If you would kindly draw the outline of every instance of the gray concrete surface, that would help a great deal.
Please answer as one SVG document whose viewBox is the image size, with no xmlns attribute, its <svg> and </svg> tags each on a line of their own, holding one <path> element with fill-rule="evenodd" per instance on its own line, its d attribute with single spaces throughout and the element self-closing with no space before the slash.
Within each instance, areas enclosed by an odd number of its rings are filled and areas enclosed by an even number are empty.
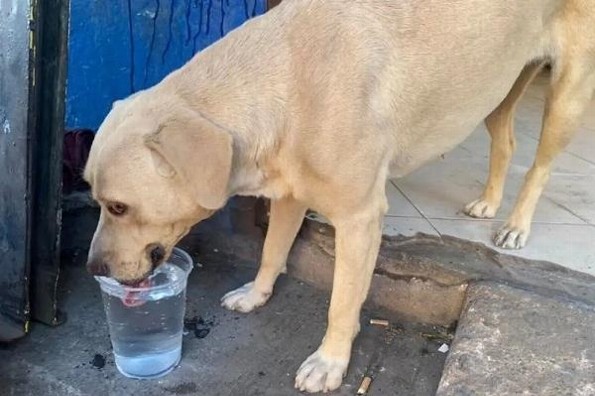
<svg viewBox="0 0 595 396">
<path fill-rule="evenodd" d="M 549 396 L 595 396 L 595 307 L 577 302 L 551 298 L 503 285 L 489 282 L 470 285 L 465 306 L 446 365 L 437 396 L 479 395 L 486 396 L 530 395 Z"/>
<path fill-rule="evenodd" d="M 68 321 L 57 329 L 35 324 L 30 335 L 16 344 L 0 347 L 0 395 L 115 395 L 285 395 L 299 394 L 293 388 L 294 374 L 301 363 L 318 345 L 325 329 L 328 294 L 288 277 L 282 278 L 270 303 L 253 314 L 243 315 L 226 311 L 219 306 L 218 299 L 225 292 L 246 282 L 255 275 L 252 268 L 234 264 L 219 254 L 202 255 L 200 259 L 209 265 L 192 273 L 188 295 L 187 317 L 200 316 L 213 324 L 206 338 L 200 339 L 190 333 L 184 337 L 184 355 L 180 366 L 168 376 L 160 380 L 140 381 L 127 379 L 118 374 L 113 361 L 106 323 L 98 287 L 82 266 L 84 251 L 69 260 L 75 261 L 64 268 L 62 308 L 68 313 Z M 445 355 L 437 351 L 443 341 L 432 337 L 442 333 L 441 329 L 409 325 L 401 322 L 394 315 L 367 309 L 363 316 L 363 329 L 355 344 L 352 364 L 344 384 L 336 395 L 354 395 L 364 373 L 372 363 L 377 367 L 377 376 L 370 390 L 370 395 L 433 395 L 440 379 Z M 395 327 L 390 332 L 364 324 L 371 317 L 389 318 Z M 92 363 L 96 353 L 106 358 L 104 368 L 97 368 Z"/>
</svg>

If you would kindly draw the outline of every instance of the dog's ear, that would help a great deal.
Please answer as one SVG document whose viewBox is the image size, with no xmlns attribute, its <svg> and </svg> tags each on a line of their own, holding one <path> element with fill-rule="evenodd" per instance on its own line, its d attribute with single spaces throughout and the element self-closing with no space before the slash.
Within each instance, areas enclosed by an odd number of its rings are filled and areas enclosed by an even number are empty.
<svg viewBox="0 0 595 396">
<path fill-rule="evenodd" d="M 221 208 L 225 203 L 228 197 L 228 185 L 230 178 L 233 154 L 232 139 L 229 133 L 198 115 L 192 114 L 186 114 L 184 118 L 174 119 L 160 126 L 158 130 L 145 137 L 145 142 L 152 153 L 154 163 L 159 174 L 165 177 L 179 177 L 181 182 L 185 184 L 195 196 L 199 205 L 206 209 L 213 210 Z"/>
</svg>

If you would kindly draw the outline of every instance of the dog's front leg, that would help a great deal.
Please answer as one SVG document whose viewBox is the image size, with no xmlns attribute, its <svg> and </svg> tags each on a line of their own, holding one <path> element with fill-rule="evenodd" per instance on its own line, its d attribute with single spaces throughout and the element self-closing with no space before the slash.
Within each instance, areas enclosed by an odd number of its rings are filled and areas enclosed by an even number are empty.
<svg viewBox="0 0 595 396">
<path fill-rule="evenodd" d="M 378 210 L 352 216 L 342 221 L 333 220 L 336 230 L 336 257 L 333 286 L 326 333 L 321 345 L 300 367 L 297 374 L 295 386 L 302 391 L 313 392 L 330 391 L 339 387 L 346 372 L 350 359 L 352 343 L 360 328 L 359 318 L 362 305 L 368 292 L 380 245 L 383 211 Z"/>
<path fill-rule="evenodd" d="M 264 245 L 260 269 L 255 280 L 237 289 L 226 294 L 222 299 L 222 306 L 228 309 L 246 313 L 266 303 L 271 296 L 276 279 L 280 273 L 285 272 L 287 256 L 293 243 L 305 216 L 306 206 L 290 197 L 272 201 L 269 226 Z"/>
</svg>

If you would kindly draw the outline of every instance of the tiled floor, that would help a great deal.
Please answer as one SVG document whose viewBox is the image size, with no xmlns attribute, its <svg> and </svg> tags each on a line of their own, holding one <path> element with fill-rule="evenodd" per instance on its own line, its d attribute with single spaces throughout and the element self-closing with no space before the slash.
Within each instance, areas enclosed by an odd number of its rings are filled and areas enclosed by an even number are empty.
<svg viewBox="0 0 595 396">
<path fill-rule="evenodd" d="M 385 233 L 410 235 L 420 232 L 453 236 L 481 242 L 493 247 L 492 236 L 510 213 L 526 172 L 532 163 L 540 131 L 547 79 L 544 75 L 536 81 L 527 93 L 519 107 L 516 120 L 517 149 L 508 176 L 503 204 L 494 220 L 471 219 L 462 213 L 463 206 L 480 195 L 488 170 L 489 137 L 483 125 L 460 146 L 440 160 L 424 167 L 402 179 L 394 181 L 387 186 L 390 208 L 386 220 Z M 595 100 L 590 108 L 581 128 L 568 148 L 558 157 L 549 183 L 538 205 L 528 246 L 521 250 L 497 250 L 527 258 L 551 261 L 579 271 L 595 274 Z"/>
</svg>

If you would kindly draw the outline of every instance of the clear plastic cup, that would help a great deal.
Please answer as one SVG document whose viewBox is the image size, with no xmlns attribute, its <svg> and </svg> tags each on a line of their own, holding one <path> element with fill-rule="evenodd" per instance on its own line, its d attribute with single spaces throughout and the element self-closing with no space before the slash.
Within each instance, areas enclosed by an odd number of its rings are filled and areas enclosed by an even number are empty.
<svg viewBox="0 0 595 396">
<path fill-rule="evenodd" d="M 170 258 L 156 269 L 153 275 L 136 288 L 122 285 L 113 279 L 104 277 L 95 277 L 100 285 L 117 369 L 128 378 L 147 379 L 158 378 L 171 372 L 180 362 L 181 355 L 187 279 L 193 267 L 193 261 L 187 253 L 175 247 Z"/>
</svg>

